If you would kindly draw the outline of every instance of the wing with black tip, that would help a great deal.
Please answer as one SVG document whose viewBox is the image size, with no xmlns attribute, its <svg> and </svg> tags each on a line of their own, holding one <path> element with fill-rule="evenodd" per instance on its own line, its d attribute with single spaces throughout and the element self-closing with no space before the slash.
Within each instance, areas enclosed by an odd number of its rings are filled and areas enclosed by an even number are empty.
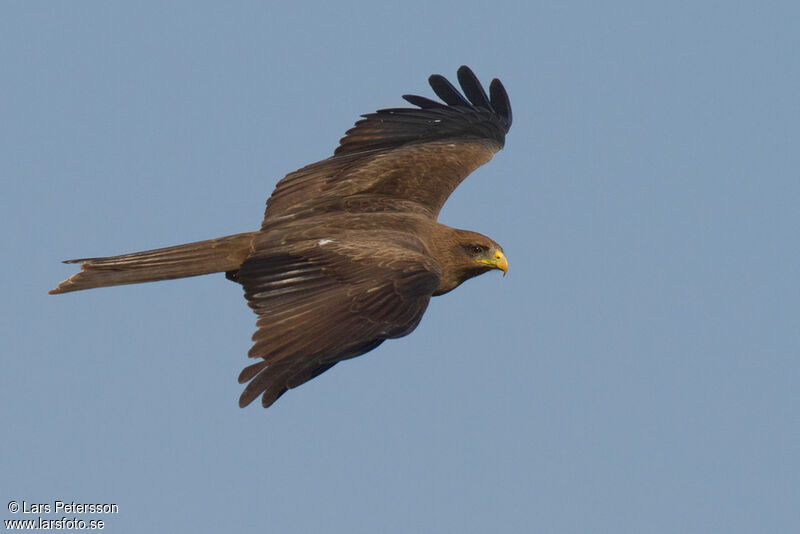
<svg viewBox="0 0 800 534">
<path fill-rule="evenodd" d="M 435 219 L 444 202 L 463 179 L 502 148 L 512 121 L 512 112 L 507 94 L 499 79 L 492 80 L 487 94 L 473 72 L 465 65 L 458 70 L 458 78 L 463 94 L 441 75 L 432 75 L 429 79 L 430 85 L 442 102 L 415 95 L 403 96 L 416 108 L 392 108 L 365 115 L 346 134 L 333 156 L 289 174 L 278 183 L 267 204 L 264 227 L 289 216 L 297 218 L 307 214 L 318 215 L 327 211 L 367 211 L 373 209 L 376 201 L 382 211 L 418 211 Z"/>
</svg>

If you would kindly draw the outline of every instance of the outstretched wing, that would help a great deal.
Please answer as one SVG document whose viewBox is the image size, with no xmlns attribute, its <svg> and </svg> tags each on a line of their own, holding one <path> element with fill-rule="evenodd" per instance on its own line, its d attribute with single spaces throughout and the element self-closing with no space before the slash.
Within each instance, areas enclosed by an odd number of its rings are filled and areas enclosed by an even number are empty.
<svg viewBox="0 0 800 534">
<path fill-rule="evenodd" d="M 339 361 L 357 356 L 373 349 L 386 339 L 406 335 L 416 327 L 440 279 L 441 271 L 439 264 L 421 252 L 421 245 L 408 235 L 397 232 L 361 232 L 347 237 L 304 241 L 285 247 L 259 250 L 243 263 L 238 273 L 249 304 L 259 317 L 249 356 L 261 360 L 243 369 L 239 383 L 249 382 L 240 399 L 240 406 L 246 406 L 261 394 L 263 407 L 268 407 L 285 392 L 321 374 Z"/>
<path fill-rule="evenodd" d="M 512 121 L 512 115 L 508 96 L 500 81 L 492 80 L 488 96 L 474 74 L 466 65 L 457 70 L 464 96 L 442 75 L 432 75 L 428 82 L 444 103 L 414 95 L 404 95 L 405 99 L 418 108 L 392 108 L 365 115 L 346 134 L 333 156 L 289 174 L 278 183 L 268 202 L 263 227 L 284 219 L 339 210 L 356 211 L 411 211 L 423 213 L 435 219 L 447 198 L 462 180 L 475 169 L 488 161 L 501 148 Z"/>
</svg>

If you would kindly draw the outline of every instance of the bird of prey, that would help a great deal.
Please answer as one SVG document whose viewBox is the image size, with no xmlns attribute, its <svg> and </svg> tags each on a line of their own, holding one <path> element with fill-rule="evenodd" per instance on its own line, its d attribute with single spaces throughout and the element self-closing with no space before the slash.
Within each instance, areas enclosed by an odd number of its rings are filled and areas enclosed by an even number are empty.
<svg viewBox="0 0 800 534">
<path fill-rule="evenodd" d="M 369 352 L 387 339 L 405 336 L 416 328 L 432 296 L 446 294 L 468 279 L 496 268 L 506 273 L 509 265 L 500 245 L 480 233 L 452 228 L 437 222 L 438 214 L 449 195 L 468 174 L 491 159 L 502 147 L 513 118 L 507 93 L 498 78 L 491 81 L 488 96 L 473 72 L 464 65 L 456 72 L 463 95 L 441 74 L 428 77 L 432 89 L 443 102 L 416 95 L 402 96 L 415 108 L 390 108 L 367 114 L 346 132 L 332 156 L 290 173 L 278 182 L 268 201 L 260 230 L 203 241 L 117 256 L 66 260 L 81 265 L 81 271 L 58 285 L 50 294 L 224 272 L 227 278 L 242 285 L 248 304 L 259 317 L 249 357 L 256 361 L 242 370 L 238 382 L 247 384 L 238 403 L 243 408 L 259 396 L 264 407 L 270 406 L 284 393 L 323 373 L 339 362 Z"/>
</svg>

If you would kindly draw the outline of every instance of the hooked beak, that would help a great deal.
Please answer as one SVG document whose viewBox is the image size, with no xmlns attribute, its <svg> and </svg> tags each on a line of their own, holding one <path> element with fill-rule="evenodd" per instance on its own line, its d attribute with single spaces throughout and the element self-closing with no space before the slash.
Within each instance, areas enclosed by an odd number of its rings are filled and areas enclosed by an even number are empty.
<svg viewBox="0 0 800 534">
<path fill-rule="evenodd" d="M 508 269 L 508 261 L 503 252 L 499 250 L 495 250 L 493 256 L 489 259 L 483 260 L 485 259 L 476 260 L 477 262 L 482 263 L 488 265 L 493 268 L 498 269 L 502 271 L 504 277 L 507 273 Z"/>
</svg>

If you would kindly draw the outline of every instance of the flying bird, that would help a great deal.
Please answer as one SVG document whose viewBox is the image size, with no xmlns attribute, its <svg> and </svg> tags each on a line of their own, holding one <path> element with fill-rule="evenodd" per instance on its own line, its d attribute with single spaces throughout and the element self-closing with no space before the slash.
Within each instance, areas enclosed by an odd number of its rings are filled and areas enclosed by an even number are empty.
<svg viewBox="0 0 800 534">
<path fill-rule="evenodd" d="M 255 361 L 239 374 L 239 383 L 247 384 L 238 402 L 242 408 L 260 396 L 263 407 L 270 407 L 282 394 L 325 372 L 339 362 L 371 351 L 385 340 L 405 336 L 416 328 L 432 297 L 445 294 L 468 279 L 497 268 L 505 274 L 509 265 L 500 245 L 480 233 L 452 228 L 436 221 L 444 203 L 460 182 L 502 148 L 513 118 L 508 96 L 499 79 L 492 79 L 488 96 L 472 70 L 463 65 L 456 73 L 463 95 L 443 75 L 430 75 L 429 84 L 442 102 L 411 94 L 402 97 L 415 107 L 383 109 L 366 115 L 348 130 L 331 157 L 291 172 L 278 182 L 267 203 L 261 230 L 181 245 L 109 257 L 74 259 L 63 263 L 80 263 L 81 271 L 58 285 L 50 294 L 224 272 L 227 278 L 243 286 L 245 298 L 258 317 L 249 356 Z"/>
</svg>

